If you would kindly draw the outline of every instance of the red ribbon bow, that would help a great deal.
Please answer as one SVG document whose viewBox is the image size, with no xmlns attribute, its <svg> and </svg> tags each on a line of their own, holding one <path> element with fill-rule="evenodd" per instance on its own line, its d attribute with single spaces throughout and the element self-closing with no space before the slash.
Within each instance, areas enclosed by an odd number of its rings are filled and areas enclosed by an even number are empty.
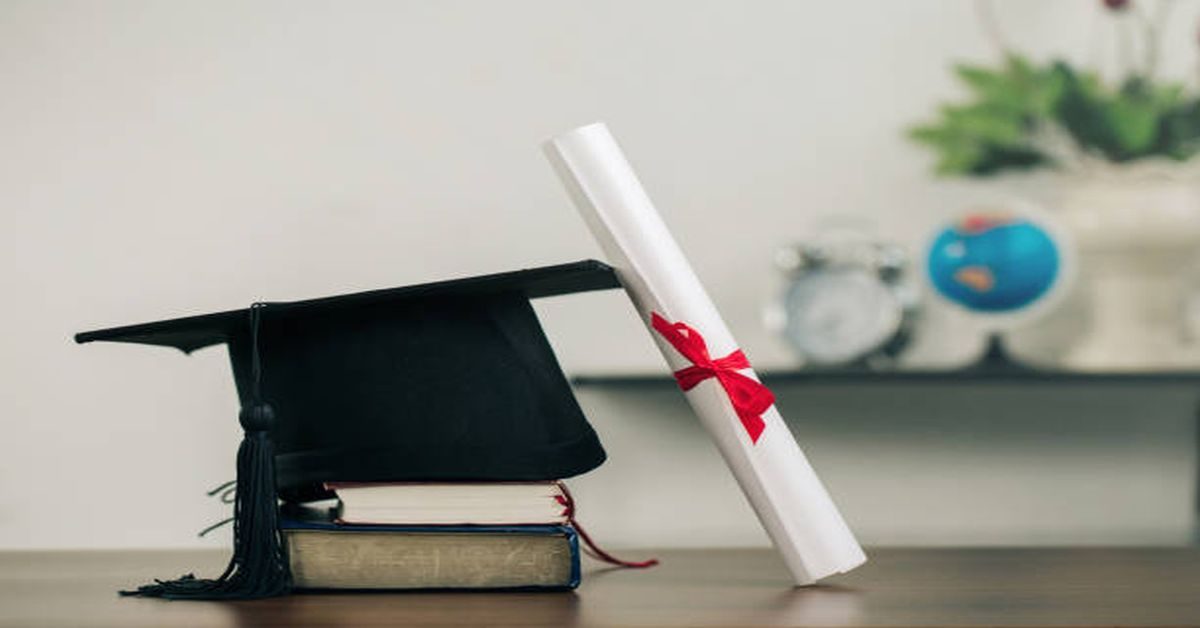
<svg viewBox="0 0 1200 628">
<path fill-rule="evenodd" d="M 750 369 L 750 362 L 739 348 L 723 358 L 711 358 L 704 338 L 694 329 L 682 322 L 670 323 L 655 311 L 651 318 L 652 327 L 684 357 L 693 365 L 673 373 L 682 391 L 689 391 L 701 382 L 714 377 L 726 392 L 744 428 L 754 444 L 766 427 L 761 415 L 774 404 L 775 398 L 772 392 L 760 382 L 739 372 L 739 369 Z"/>
</svg>

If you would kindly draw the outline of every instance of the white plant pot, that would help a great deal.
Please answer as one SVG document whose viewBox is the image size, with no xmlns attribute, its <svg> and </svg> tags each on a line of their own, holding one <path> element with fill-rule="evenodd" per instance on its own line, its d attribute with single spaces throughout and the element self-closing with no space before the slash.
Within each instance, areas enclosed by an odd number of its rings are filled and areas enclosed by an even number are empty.
<svg viewBox="0 0 1200 628">
<path fill-rule="evenodd" d="M 1077 250 L 1078 272 L 1074 290 L 1057 317 L 1059 324 L 1071 324 L 1073 339 L 1058 358 L 1059 366 L 1082 370 L 1150 370 L 1200 367 L 1200 346 L 1190 339 L 1185 306 L 1194 287 L 1195 265 L 1200 249 L 1200 178 L 1193 167 L 1141 164 L 1134 166 L 1107 166 L 1095 172 L 1063 179 L 1055 206 L 1063 227 L 1069 231 Z"/>
</svg>

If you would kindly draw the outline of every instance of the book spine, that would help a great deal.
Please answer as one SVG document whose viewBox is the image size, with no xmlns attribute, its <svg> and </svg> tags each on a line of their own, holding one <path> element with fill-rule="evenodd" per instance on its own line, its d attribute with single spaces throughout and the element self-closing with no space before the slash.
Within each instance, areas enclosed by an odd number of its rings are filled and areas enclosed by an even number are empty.
<svg viewBox="0 0 1200 628">
<path fill-rule="evenodd" d="M 560 527 L 566 536 L 569 546 L 571 566 L 569 579 L 564 588 L 569 590 L 577 588 L 581 581 L 581 555 L 578 535 L 573 527 L 569 525 L 565 525 Z"/>
</svg>

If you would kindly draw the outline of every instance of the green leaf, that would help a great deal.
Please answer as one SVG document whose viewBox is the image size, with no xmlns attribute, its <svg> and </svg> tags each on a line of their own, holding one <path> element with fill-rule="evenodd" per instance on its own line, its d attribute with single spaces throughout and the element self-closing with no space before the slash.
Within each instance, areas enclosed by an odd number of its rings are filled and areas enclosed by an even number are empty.
<svg viewBox="0 0 1200 628">
<path fill-rule="evenodd" d="M 1123 160 L 1143 155 L 1153 144 L 1157 136 L 1159 124 L 1159 115 L 1154 103 L 1130 99 L 1117 99 L 1107 104 L 1104 113 L 1105 120 L 1111 128 L 1113 137 L 1116 143 L 1117 152 Z"/>
<path fill-rule="evenodd" d="M 1178 160 L 1188 159 L 1200 153 L 1200 99 L 1194 101 L 1182 103 L 1165 114 L 1162 121 L 1162 128 L 1159 139 L 1158 152 Z"/>
<path fill-rule="evenodd" d="M 982 165 L 982 151 L 975 147 L 960 145 L 950 147 L 942 152 L 940 158 L 935 167 L 937 173 L 943 175 L 955 175 L 972 173 Z"/>
<path fill-rule="evenodd" d="M 1040 152 L 1030 148 L 1019 147 L 1014 148 L 990 147 L 985 155 L 977 161 L 970 173 L 979 176 L 987 176 L 1006 169 L 1017 169 L 1024 170 L 1051 164 L 1050 159 Z"/>
<path fill-rule="evenodd" d="M 1049 118 L 1062 98 L 1066 85 L 1065 77 L 1051 68 L 1041 71 L 1038 76 L 1037 86 L 1030 97 L 1031 105 L 1035 114 L 1041 118 Z"/>
<path fill-rule="evenodd" d="M 973 137 L 980 142 L 1008 145 L 1020 144 L 1025 140 L 1026 120 L 1024 116 L 1012 113 L 988 103 L 958 107 L 945 107 L 943 113 L 946 125 L 964 135 Z"/>
<path fill-rule="evenodd" d="M 1076 74 L 1069 66 L 1060 62 L 1055 64 L 1055 70 L 1063 80 L 1063 92 L 1055 109 L 1055 118 L 1069 133 L 1082 149 L 1100 152 L 1109 159 L 1116 159 L 1120 153 L 1119 144 L 1109 123 L 1104 100 L 1099 91 L 1099 85 L 1093 76 Z"/>
<path fill-rule="evenodd" d="M 1005 89 L 1006 83 L 1001 73 L 977 66 L 962 64 L 956 64 L 953 69 L 962 81 L 982 95 L 990 95 L 996 91 Z"/>
</svg>

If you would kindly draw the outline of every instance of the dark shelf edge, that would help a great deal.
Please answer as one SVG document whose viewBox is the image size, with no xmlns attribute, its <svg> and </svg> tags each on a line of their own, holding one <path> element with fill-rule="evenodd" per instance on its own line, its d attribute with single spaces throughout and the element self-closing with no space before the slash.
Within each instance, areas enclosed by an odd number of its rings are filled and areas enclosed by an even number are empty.
<svg viewBox="0 0 1200 628">
<path fill-rule="evenodd" d="M 1074 372 L 1042 370 L 1015 367 L 1003 369 L 975 368 L 956 370 L 913 370 L 903 371 L 827 370 L 765 371 L 758 374 L 766 385 L 796 384 L 877 384 L 906 383 L 923 384 L 986 383 L 1059 384 L 1188 384 L 1200 385 L 1200 371 L 1114 372 Z M 583 374 L 571 377 L 571 384 L 581 387 L 648 387 L 674 385 L 674 380 L 668 374 Z"/>
</svg>

